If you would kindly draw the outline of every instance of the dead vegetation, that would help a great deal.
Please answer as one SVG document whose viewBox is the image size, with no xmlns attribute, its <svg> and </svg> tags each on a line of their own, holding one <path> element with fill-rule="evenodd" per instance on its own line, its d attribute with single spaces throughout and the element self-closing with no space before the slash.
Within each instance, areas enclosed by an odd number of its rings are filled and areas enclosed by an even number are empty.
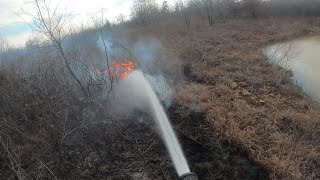
<svg viewBox="0 0 320 180">
<path fill-rule="evenodd" d="M 261 48 L 276 42 L 280 42 L 304 35 L 309 27 L 305 19 L 296 20 L 290 19 L 266 19 L 258 21 L 250 20 L 240 20 L 217 24 L 213 27 L 197 27 L 184 34 L 179 34 L 175 29 L 174 25 L 170 25 L 171 33 L 167 28 L 165 32 L 149 29 L 150 34 L 160 37 L 181 57 L 186 75 L 191 83 L 183 85 L 178 89 L 179 95 L 175 98 L 179 106 L 190 106 L 194 104 L 203 108 L 206 113 L 206 119 L 213 127 L 212 141 L 220 143 L 226 140 L 247 152 L 252 159 L 268 170 L 270 179 L 319 179 L 320 148 L 319 150 L 320 105 L 308 97 L 297 87 L 291 81 L 291 73 L 275 65 L 269 64 L 262 53 Z"/>
<path fill-rule="evenodd" d="M 178 134 L 192 170 L 196 172 L 201 179 L 320 179 L 320 114 L 320 105 L 309 98 L 291 82 L 291 72 L 272 64 L 268 63 L 261 50 L 265 46 L 295 38 L 309 33 L 309 28 L 314 29 L 320 19 L 312 18 L 266 18 L 258 7 L 263 6 L 252 1 L 242 1 L 248 4 L 234 4 L 227 14 L 214 14 L 210 2 L 205 4 L 207 9 L 205 16 L 194 6 L 177 4 L 174 12 L 164 9 L 156 17 L 160 21 L 156 21 L 147 15 L 143 15 L 138 27 L 129 22 L 124 22 L 114 28 L 128 28 L 131 42 L 140 37 L 150 36 L 158 38 L 174 53 L 180 57 L 185 77 L 184 82 L 177 82 L 177 96 L 168 112 Z M 99 98 L 104 89 L 96 86 L 89 91 L 86 83 L 79 89 L 67 69 L 57 67 L 55 62 L 61 62 L 61 57 L 41 57 L 38 61 L 47 63 L 32 64 L 34 72 L 25 76 L 17 66 L 0 71 L 0 179 L 175 179 L 176 175 L 167 154 L 151 119 L 145 116 L 145 121 L 139 122 L 132 117 L 123 117 L 115 119 L 109 114 L 107 103 Z M 297 15 L 297 11 L 291 9 L 288 14 L 281 14 L 275 7 L 273 15 L 282 16 Z M 93 95 L 87 99 L 81 91 L 89 92 Z M 153 13 L 140 8 L 141 12 Z M 165 21 L 160 18 L 174 17 Z"/>
</svg>

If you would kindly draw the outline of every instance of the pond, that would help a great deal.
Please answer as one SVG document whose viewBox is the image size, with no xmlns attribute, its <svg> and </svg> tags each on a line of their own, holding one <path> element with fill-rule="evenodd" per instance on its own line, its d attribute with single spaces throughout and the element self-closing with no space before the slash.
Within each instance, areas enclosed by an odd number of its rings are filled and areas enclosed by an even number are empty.
<svg viewBox="0 0 320 180">
<path fill-rule="evenodd" d="M 303 38 L 283 43 L 281 43 L 266 47 L 263 51 L 270 61 L 279 65 L 293 72 L 293 79 L 295 83 L 302 87 L 304 91 L 316 100 L 320 101 L 320 36 L 313 37 Z"/>
</svg>

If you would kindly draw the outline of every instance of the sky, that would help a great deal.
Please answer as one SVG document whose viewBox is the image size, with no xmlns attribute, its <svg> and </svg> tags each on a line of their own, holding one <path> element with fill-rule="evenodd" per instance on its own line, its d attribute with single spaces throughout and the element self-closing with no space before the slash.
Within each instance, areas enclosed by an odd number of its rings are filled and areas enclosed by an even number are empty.
<svg viewBox="0 0 320 180">
<path fill-rule="evenodd" d="M 123 14 L 127 19 L 130 15 L 130 10 L 133 4 L 133 0 L 47 0 L 48 2 L 50 1 L 50 7 L 53 8 L 59 7 L 57 8 L 62 12 L 66 12 L 71 14 L 71 18 L 70 20 L 72 24 L 77 25 L 86 24 L 92 21 L 92 16 L 100 13 L 100 15 L 102 10 L 105 18 L 111 21 L 115 21 L 120 14 Z M 32 22 L 32 19 L 28 16 L 23 16 L 19 15 L 23 10 L 31 13 L 36 12 L 29 2 L 33 0 L 0 0 L 0 35 L 8 40 L 9 44 L 13 46 L 23 46 L 28 39 L 32 31 L 27 22 Z M 167 0 L 172 5 L 175 0 Z M 157 0 L 160 5 L 164 0 Z"/>
</svg>

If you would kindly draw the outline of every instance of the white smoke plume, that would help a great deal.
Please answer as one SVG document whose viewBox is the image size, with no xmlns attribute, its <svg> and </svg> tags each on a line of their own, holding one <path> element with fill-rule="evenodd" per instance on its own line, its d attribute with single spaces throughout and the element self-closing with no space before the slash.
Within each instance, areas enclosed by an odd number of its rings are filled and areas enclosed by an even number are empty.
<svg viewBox="0 0 320 180">
<path fill-rule="evenodd" d="M 122 39 L 120 40 L 110 34 L 101 35 L 100 33 L 97 43 L 103 58 L 106 58 L 106 50 L 108 55 L 109 61 L 121 61 L 130 59 L 134 61 L 137 69 L 143 72 L 145 77 L 149 82 L 157 95 L 160 101 L 166 108 L 170 107 L 172 99 L 173 99 L 175 92 L 173 85 L 173 81 L 172 74 L 179 74 L 179 67 L 173 64 L 179 60 L 171 53 L 164 48 L 160 41 L 154 38 L 150 38 L 139 40 L 136 42 L 130 43 L 121 36 Z M 110 97 L 111 105 L 116 110 L 121 113 L 130 113 L 137 109 L 144 109 L 145 104 L 141 98 L 143 90 L 132 89 L 133 85 L 132 83 L 137 83 L 133 86 L 136 87 L 140 83 L 139 80 L 129 80 L 126 79 L 113 82 L 113 89 Z M 106 67 L 106 60 L 102 60 L 101 67 Z M 171 76 L 170 80 L 166 79 Z"/>
<path fill-rule="evenodd" d="M 136 68 L 143 72 L 145 77 L 150 83 L 153 89 L 157 95 L 160 101 L 166 108 L 170 107 L 173 98 L 175 93 L 174 86 L 174 81 L 180 78 L 181 74 L 179 60 L 174 54 L 164 47 L 162 43 L 157 38 L 142 38 L 134 41 L 129 39 L 128 33 L 124 31 L 119 32 L 109 31 L 102 32 L 98 30 L 93 29 L 83 30 L 83 31 L 70 34 L 63 42 L 62 46 L 69 61 L 73 72 L 79 80 L 85 84 L 93 78 L 99 78 L 93 73 L 97 69 L 105 70 L 108 66 L 107 59 L 109 60 L 109 66 L 112 61 L 134 60 Z M 22 49 L 14 49 L 0 55 L 0 57 L 6 55 L 6 60 L 11 62 L 23 60 L 27 63 L 41 61 L 41 59 L 54 61 L 60 66 L 55 68 L 57 70 L 63 66 L 63 62 L 57 50 L 48 42 L 44 42 L 38 45 L 42 48 L 34 48 L 30 45 Z M 129 91 L 128 83 L 122 84 L 116 79 L 113 83 L 113 89 L 111 97 L 101 96 L 105 98 L 110 98 L 111 106 L 120 106 L 130 108 L 127 103 L 125 106 L 121 101 L 127 102 L 128 98 L 122 95 L 123 99 L 119 97 L 119 92 L 123 90 L 122 86 L 126 86 Z M 110 84 L 106 86 L 105 94 L 106 96 Z M 139 104 L 139 100 L 132 100 L 134 103 Z M 132 96 L 138 96 L 139 92 L 135 92 Z M 27 56 L 30 60 L 27 61 Z M 63 77 L 65 74 L 61 74 Z"/>
</svg>

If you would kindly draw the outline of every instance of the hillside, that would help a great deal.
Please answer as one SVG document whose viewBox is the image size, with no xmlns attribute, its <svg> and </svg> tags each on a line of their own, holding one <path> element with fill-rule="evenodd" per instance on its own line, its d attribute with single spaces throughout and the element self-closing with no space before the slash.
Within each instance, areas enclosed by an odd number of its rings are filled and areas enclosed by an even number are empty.
<svg viewBox="0 0 320 180">
<path fill-rule="evenodd" d="M 212 27 L 201 25 L 185 31 L 176 24 L 165 24 L 166 29 L 160 25 L 155 29 L 151 28 L 142 32 L 158 37 L 179 56 L 182 61 L 182 67 L 188 82 L 178 86 L 178 94 L 175 101 L 174 113 L 185 116 L 192 111 L 192 107 L 196 106 L 197 111 L 201 111 L 202 121 L 209 124 L 213 135 L 204 135 L 198 117 L 191 117 L 190 121 L 198 125 L 198 129 L 189 124 L 191 129 L 184 130 L 184 125 L 188 126 L 187 122 L 174 119 L 179 129 L 187 133 L 197 131 L 195 134 L 189 133 L 194 138 L 214 149 L 218 147 L 240 155 L 248 155 L 251 161 L 258 163 L 259 167 L 268 172 L 268 177 L 272 179 L 286 178 L 291 179 L 319 179 L 320 141 L 319 136 L 320 118 L 319 114 L 320 108 L 319 103 L 315 102 L 305 95 L 302 90 L 294 85 L 291 79 L 291 73 L 275 65 L 269 64 L 262 53 L 262 48 L 277 42 L 281 42 L 309 34 L 308 30 L 312 25 L 308 19 L 296 19 L 287 18 L 283 19 L 240 20 L 217 24 Z M 215 177 L 226 177 L 218 172 Z M 216 171 L 216 166 L 210 167 L 212 171 Z M 222 172 L 226 166 L 219 166 Z M 225 157 L 230 159 L 230 154 Z"/>
<path fill-rule="evenodd" d="M 276 65 L 268 63 L 262 52 L 262 48 L 275 43 L 309 35 L 311 26 L 319 26 L 319 19 L 311 18 L 268 18 L 252 19 L 231 19 L 209 26 L 200 20 L 186 28 L 183 22 L 177 20 L 165 21 L 144 26 L 124 26 L 129 39 L 129 44 L 141 38 L 156 38 L 165 46 L 167 51 L 180 61 L 173 61 L 175 71 L 165 64 L 160 64 L 166 77 L 172 80 L 175 86 L 176 94 L 168 112 L 186 155 L 192 171 L 196 172 L 200 179 L 320 179 L 320 104 L 314 101 L 292 82 L 290 72 Z M 106 103 L 90 96 L 86 99 L 82 97 L 74 82 L 64 81 L 69 78 L 64 70 L 54 70 L 55 61 L 43 65 L 31 64 L 34 75 L 26 76 L 18 74 L 21 70 L 19 66 L 0 71 L 0 144 L 0 179 L 162 179 L 176 179 L 176 174 L 164 146 L 150 117 L 141 122 L 128 115 L 114 120 L 110 115 Z M 90 91 L 99 94 L 102 90 L 94 86 Z M 183 72 L 179 77 L 170 76 L 179 70 Z M 56 60 L 55 57 L 40 57 L 46 60 Z"/>
</svg>

